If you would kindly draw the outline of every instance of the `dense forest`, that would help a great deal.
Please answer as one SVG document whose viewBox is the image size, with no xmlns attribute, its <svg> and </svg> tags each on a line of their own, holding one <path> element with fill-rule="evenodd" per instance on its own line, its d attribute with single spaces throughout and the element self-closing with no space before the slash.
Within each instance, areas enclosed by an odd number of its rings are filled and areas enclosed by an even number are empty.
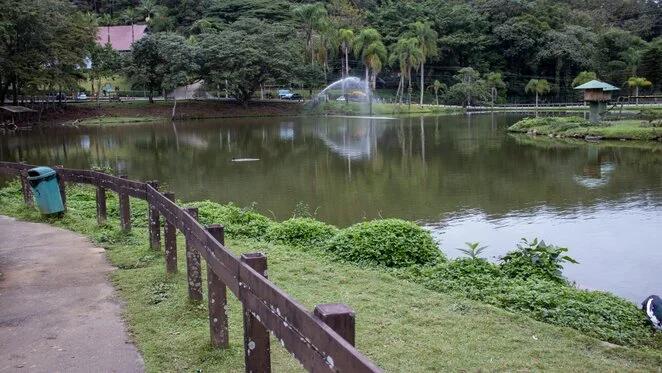
<svg viewBox="0 0 662 373">
<path fill-rule="evenodd" d="M 650 93 L 662 89 L 662 2 L 655 0 L 388 0 L 333 0 L 322 2 L 274 0 L 65 0 L 42 0 L 35 3 L 0 0 L 1 100 L 12 91 L 22 93 L 49 85 L 70 86 L 78 71 L 76 59 L 87 55 L 94 63 L 87 76 L 91 79 L 122 72 L 134 83 L 156 93 L 201 78 L 211 87 L 227 89 L 240 101 L 247 101 L 264 85 L 289 85 L 317 88 L 348 74 L 368 79 L 376 89 L 396 93 L 396 98 L 431 101 L 436 96 L 449 103 L 479 103 L 531 98 L 527 93 L 541 92 L 549 100 L 574 101 L 578 98 L 571 87 L 595 77 L 623 88 L 626 94 L 635 89 Z M 92 46 L 91 27 L 122 24 L 147 24 L 150 35 L 135 43 L 130 55 L 117 56 L 110 49 Z"/>
</svg>

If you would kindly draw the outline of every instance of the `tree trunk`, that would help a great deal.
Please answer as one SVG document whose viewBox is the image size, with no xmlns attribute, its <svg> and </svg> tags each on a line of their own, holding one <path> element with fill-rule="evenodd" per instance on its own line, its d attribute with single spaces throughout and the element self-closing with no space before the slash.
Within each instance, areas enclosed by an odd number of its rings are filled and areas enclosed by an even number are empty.
<svg viewBox="0 0 662 373">
<path fill-rule="evenodd" d="M 424 92 L 424 64 L 425 63 L 421 62 L 420 67 L 420 104 L 421 108 L 423 106 Z"/>
<path fill-rule="evenodd" d="M 345 48 L 345 77 L 348 77 L 349 75 L 348 58 L 348 48 Z"/>
<path fill-rule="evenodd" d="M 411 109 L 412 93 L 411 71 L 411 67 L 409 67 L 408 72 L 408 106 L 409 110 Z"/>
<path fill-rule="evenodd" d="M 402 72 L 400 75 L 399 84 L 397 88 L 396 93 L 395 101 L 398 101 L 401 102 L 401 92 L 400 92 L 402 88 L 403 83 L 402 82 Z M 400 101 L 399 100 L 400 97 Z"/>
<path fill-rule="evenodd" d="M 436 91 L 435 89 L 435 97 L 436 105 L 439 106 L 438 93 L 437 89 Z"/>
<path fill-rule="evenodd" d="M 154 103 L 153 94 L 153 89 L 150 88 L 148 97 L 149 99 L 149 103 L 152 104 Z"/>
<path fill-rule="evenodd" d="M 365 79 L 366 85 L 369 84 L 369 69 L 367 64 L 365 64 Z"/>
<path fill-rule="evenodd" d="M 174 120 L 176 112 L 176 108 L 177 102 L 176 95 L 173 95 L 173 100 L 174 102 L 172 110 L 171 119 L 172 120 Z"/>
<path fill-rule="evenodd" d="M 636 104 L 638 107 L 639 103 L 638 99 L 639 93 L 639 87 L 637 86 L 636 85 L 635 90 Z"/>
<path fill-rule="evenodd" d="M 6 99 L 6 94 L 8 90 L 9 86 L 9 81 L 5 81 L 7 82 L 3 82 L 2 86 L 0 88 L 0 104 L 4 104 Z"/>
<path fill-rule="evenodd" d="M 537 111 L 538 108 L 538 98 L 539 96 L 537 91 L 536 93 L 535 100 L 535 105 Z"/>
<path fill-rule="evenodd" d="M 18 105 L 18 92 L 19 90 L 17 80 L 15 79 L 12 84 L 13 88 L 13 105 L 16 106 Z"/>
<path fill-rule="evenodd" d="M 557 101 L 560 97 L 560 93 L 561 87 L 560 80 L 560 76 L 563 63 L 560 57 L 557 60 L 555 75 L 555 78 L 557 90 L 557 96 L 556 94 Z"/>
</svg>

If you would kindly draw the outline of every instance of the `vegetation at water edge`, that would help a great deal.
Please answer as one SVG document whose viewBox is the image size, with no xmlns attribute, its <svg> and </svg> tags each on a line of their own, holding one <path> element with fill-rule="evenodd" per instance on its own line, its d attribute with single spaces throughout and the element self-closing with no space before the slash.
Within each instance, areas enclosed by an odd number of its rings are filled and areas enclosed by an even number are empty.
<svg viewBox="0 0 662 373">
<path fill-rule="evenodd" d="M 545 135 L 549 136 L 577 138 L 594 137 L 608 139 L 649 140 L 658 140 L 662 139 L 662 127 L 659 123 L 659 119 L 650 120 L 632 119 L 605 122 L 598 124 L 593 124 L 582 118 L 578 117 L 537 117 L 535 118 L 526 118 L 519 121 L 508 128 L 508 131 L 526 133 L 534 135 Z M 656 111 L 646 111 L 656 114 L 647 114 L 650 116 L 657 116 Z"/>
</svg>

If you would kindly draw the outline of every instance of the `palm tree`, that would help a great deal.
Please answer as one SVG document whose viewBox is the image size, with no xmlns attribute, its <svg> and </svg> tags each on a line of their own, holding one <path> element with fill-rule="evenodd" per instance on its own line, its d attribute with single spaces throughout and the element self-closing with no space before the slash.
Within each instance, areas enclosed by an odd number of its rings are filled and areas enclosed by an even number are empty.
<svg viewBox="0 0 662 373">
<path fill-rule="evenodd" d="M 141 0 L 139 5 L 137 9 L 142 15 L 144 17 L 145 21 L 150 22 L 153 16 L 157 13 L 158 9 L 159 6 L 157 5 L 156 0 Z"/>
<path fill-rule="evenodd" d="M 485 75 L 485 82 L 487 83 L 487 87 L 490 89 L 491 99 L 491 104 L 493 107 L 498 96 L 498 89 L 503 89 L 507 86 L 503 80 L 501 72 L 490 72 Z"/>
<path fill-rule="evenodd" d="M 131 25 L 132 39 L 132 43 L 135 41 L 134 24 L 139 15 L 139 12 L 134 8 L 127 8 L 123 13 L 121 17 L 122 21 L 123 21 L 130 24 Z"/>
<path fill-rule="evenodd" d="M 348 69 L 348 53 L 352 48 L 354 41 L 355 36 L 353 30 L 342 28 L 338 30 L 338 40 L 340 43 L 340 47 L 342 54 L 341 58 L 343 60 L 341 68 L 342 72 L 341 74 L 344 79 L 349 76 Z"/>
<path fill-rule="evenodd" d="M 110 26 L 112 26 L 114 22 L 114 21 L 111 15 L 107 13 L 104 13 L 104 14 L 98 17 L 97 22 L 99 25 L 108 27 L 107 28 L 107 41 L 108 45 L 111 41 L 110 40 Z"/>
<path fill-rule="evenodd" d="M 538 107 L 539 95 L 544 94 L 549 92 L 551 87 L 548 81 L 544 79 L 531 79 L 524 88 L 526 93 L 534 92 L 535 96 L 536 110 Z"/>
<path fill-rule="evenodd" d="M 401 82 L 404 83 L 404 79 L 407 79 L 408 83 L 408 87 L 409 105 L 411 105 L 412 85 L 411 87 L 412 77 L 411 70 L 414 68 L 418 69 L 420 62 L 423 58 L 423 53 L 418 43 L 419 43 L 418 39 L 414 37 L 401 37 L 392 48 L 391 57 L 392 62 L 398 62 L 401 70 Z"/>
<path fill-rule="evenodd" d="M 643 77 L 639 77 L 633 76 L 628 79 L 627 83 L 630 88 L 635 88 L 636 105 L 638 105 L 639 89 L 640 88 L 648 88 L 652 86 L 652 82 Z"/>
<path fill-rule="evenodd" d="M 311 57 L 311 64 L 314 64 L 315 59 L 314 58 L 315 49 L 313 43 L 313 36 L 314 32 L 322 29 L 325 24 L 328 17 L 327 11 L 323 3 L 317 3 L 300 5 L 294 9 L 294 17 L 302 26 L 306 41 L 306 45 Z"/>
<path fill-rule="evenodd" d="M 419 62 L 420 66 L 420 105 L 423 106 L 424 90 L 424 66 L 428 58 L 436 57 L 438 53 L 437 43 L 438 37 L 437 32 L 431 28 L 430 24 L 418 21 L 410 25 L 411 33 L 418 41 L 419 47 L 422 53 L 422 57 Z"/>
<path fill-rule="evenodd" d="M 433 91 L 435 95 L 435 101 L 437 106 L 439 105 L 439 101 L 438 96 L 439 91 L 443 91 L 446 90 L 447 86 L 443 83 L 438 80 L 434 80 L 433 84 L 432 84 L 427 88 Z"/>
<path fill-rule="evenodd" d="M 375 88 L 377 74 L 381 69 L 383 62 L 386 61 L 387 56 L 387 52 L 385 47 L 381 40 L 381 36 L 378 31 L 372 28 L 364 28 L 359 34 L 354 43 L 354 52 L 357 57 L 360 57 L 365 67 L 365 78 L 366 84 L 372 81 L 372 88 Z M 370 72 L 371 68 L 375 68 L 375 71 L 371 74 Z"/>
</svg>

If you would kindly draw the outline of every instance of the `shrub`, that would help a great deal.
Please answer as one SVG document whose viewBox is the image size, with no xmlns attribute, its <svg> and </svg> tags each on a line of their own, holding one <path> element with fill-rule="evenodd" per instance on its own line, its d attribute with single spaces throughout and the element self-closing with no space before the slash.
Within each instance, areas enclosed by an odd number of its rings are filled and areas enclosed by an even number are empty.
<svg viewBox="0 0 662 373">
<path fill-rule="evenodd" d="M 267 238 L 275 242 L 301 247 L 321 246 L 325 243 L 338 232 L 337 228 L 311 218 L 292 218 L 281 223 L 275 223 L 270 226 L 267 232 Z"/>
<path fill-rule="evenodd" d="M 385 219 L 359 223 L 342 230 L 329 242 L 328 250 L 348 261 L 381 265 L 389 267 L 404 267 L 417 264 L 431 264 L 444 259 L 443 254 L 438 249 L 429 232 L 414 223 L 396 219 Z"/>
<path fill-rule="evenodd" d="M 576 264 L 579 263 L 569 256 L 565 254 L 569 249 L 546 244 L 544 241 L 538 241 L 537 237 L 532 242 L 523 238 L 517 249 L 508 253 L 500 259 L 501 263 L 500 268 L 508 277 L 526 279 L 530 277 L 538 277 L 552 281 L 563 283 L 566 281 L 562 274 L 563 263 L 572 263 Z"/>
<path fill-rule="evenodd" d="M 240 208 L 231 203 L 224 205 L 208 201 L 194 202 L 188 205 L 199 209 L 199 219 L 202 224 L 221 224 L 225 227 L 225 232 L 229 237 L 240 238 L 264 238 L 268 229 L 272 223 L 270 219 L 254 211 L 252 207 L 248 208 Z"/>
<path fill-rule="evenodd" d="M 507 277 L 498 266 L 483 259 L 472 259 L 463 258 L 427 267 L 417 266 L 399 270 L 396 274 L 400 277 L 419 283 L 430 289 L 441 292 L 455 294 L 529 316 L 540 321 L 573 328 L 591 336 L 614 343 L 629 345 L 637 345 L 646 341 L 650 335 L 650 328 L 647 324 L 644 314 L 633 304 L 626 300 L 605 292 L 581 290 L 566 284 L 535 277 L 527 279 Z"/>
</svg>

